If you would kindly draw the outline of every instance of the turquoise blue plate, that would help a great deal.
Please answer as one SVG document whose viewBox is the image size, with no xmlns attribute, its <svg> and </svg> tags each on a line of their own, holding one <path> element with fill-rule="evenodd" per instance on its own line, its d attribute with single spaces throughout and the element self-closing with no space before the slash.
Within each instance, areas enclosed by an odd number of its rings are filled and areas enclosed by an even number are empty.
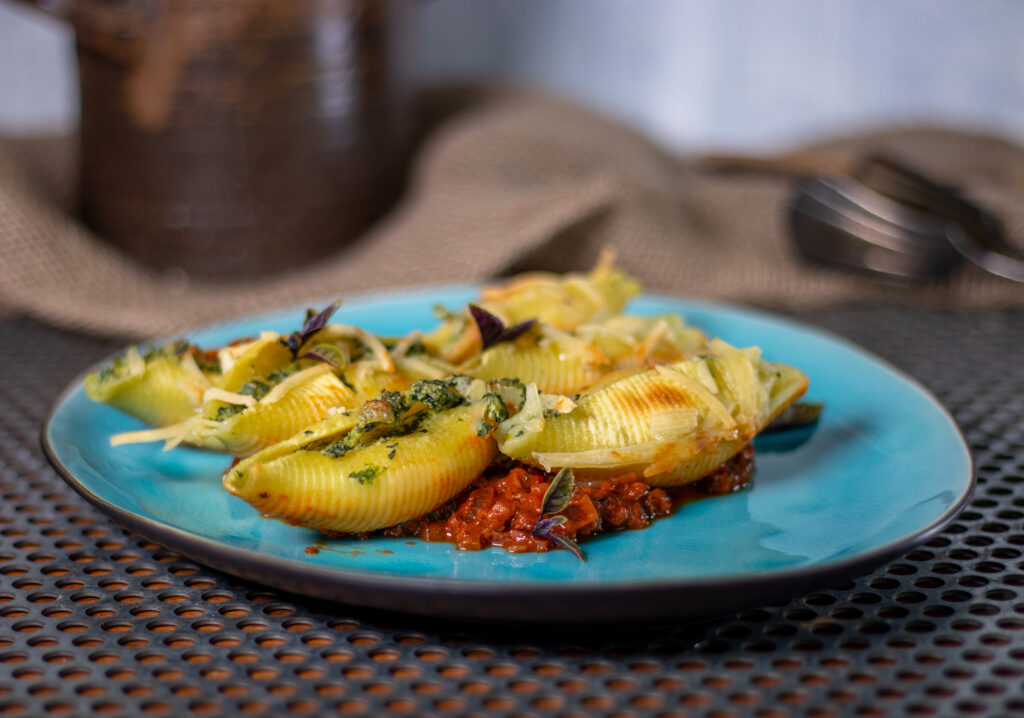
<svg viewBox="0 0 1024 718">
<path fill-rule="evenodd" d="M 225 456 L 181 447 L 165 453 L 159 445 L 109 446 L 112 434 L 142 428 L 138 421 L 88 399 L 78 379 L 61 395 L 44 427 L 43 442 L 51 462 L 73 487 L 118 523 L 191 558 L 236 575 L 290 591 L 358 605 L 447 617 L 525 622 L 574 622 L 695 619 L 781 599 L 862 571 L 898 555 L 946 525 L 969 498 L 974 484 L 970 454 L 952 418 L 924 388 L 886 363 L 842 339 L 772 316 L 739 308 L 647 295 L 632 303 L 630 311 L 642 314 L 677 312 L 709 333 L 741 346 L 760 345 L 766 358 L 799 366 L 811 378 L 807 399 L 824 402 L 824 414 L 812 431 L 795 431 L 758 438 L 756 475 L 750 490 L 689 504 L 645 530 L 603 536 L 585 543 L 586 563 L 561 550 L 540 554 L 510 554 L 498 549 L 461 553 L 448 544 L 401 539 L 325 540 L 317 533 L 266 519 L 221 488 L 221 474 L 230 462 Z M 388 336 L 435 325 L 432 306 L 459 307 L 477 294 L 472 286 L 366 296 L 347 300 L 335 319 Z M 303 311 L 294 309 L 204 328 L 188 336 L 200 345 L 213 346 L 266 329 L 289 333 L 301 323 Z"/>
</svg>

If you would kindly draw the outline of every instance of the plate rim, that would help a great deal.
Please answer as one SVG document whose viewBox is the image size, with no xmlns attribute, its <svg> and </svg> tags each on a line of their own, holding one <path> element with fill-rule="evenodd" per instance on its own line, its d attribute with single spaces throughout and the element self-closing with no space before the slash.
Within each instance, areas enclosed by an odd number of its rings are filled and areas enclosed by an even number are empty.
<svg viewBox="0 0 1024 718">
<path fill-rule="evenodd" d="M 115 352 L 90 365 L 69 382 L 54 401 L 40 429 L 40 443 L 47 460 L 66 483 L 107 518 L 198 563 L 237 576 L 302 595 L 386 610 L 397 610 L 392 592 L 402 590 L 408 594 L 397 609 L 409 613 L 458 619 L 546 623 L 589 623 L 621 618 L 613 608 L 602 612 L 601 603 L 635 591 L 661 595 L 660 599 L 627 620 L 662 620 L 672 618 L 705 618 L 761 602 L 760 597 L 783 599 L 802 588 L 826 583 L 829 577 L 849 576 L 898 555 L 940 533 L 969 502 L 977 486 L 976 460 L 959 426 L 945 406 L 921 382 L 883 358 L 832 331 L 757 308 L 663 293 L 643 292 L 639 299 L 688 305 L 694 309 L 738 315 L 816 335 L 885 369 L 927 399 L 953 430 L 967 459 L 968 477 L 958 498 L 940 515 L 914 531 L 860 553 L 804 566 L 691 578 L 642 578 L 619 582 L 584 581 L 572 583 L 538 581 L 519 583 L 461 577 L 397 575 L 370 570 L 310 564 L 222 543 L 123 508 L 97 495 L 63 462 L 51 440 L 51 427 L 62 408 L 81 387 L 85 374 L 119 354 Z M 472 291 L 479 283 L 422 286 L 357 294 L 346 300 L 364 304 L 447 292 Z M 222 330 L 231 325 L 283 314 L 313 301 L 228 318 L 139 343 L 156 344 L 173 337 Z M 507 615 L 510 601 L 555 599 L 583 600 L 583 605 L 527 619 Z M 670 600 L 676 591 L 721 596 L 722 602 L 708 601 L 725 610 L 703 611 L 694 606 L 682 611 Z M 729 601 L 727 596 L 741 586 L 759 594 L 758 601 Z M 439 605 L 437 599 L 460 598 L 453 604 Z M 496 604 L 480 606 L 482 598 L 499 599 Z M 374 595 L 374 590 L 386 591 L 382 599 Z"/>
</svg>

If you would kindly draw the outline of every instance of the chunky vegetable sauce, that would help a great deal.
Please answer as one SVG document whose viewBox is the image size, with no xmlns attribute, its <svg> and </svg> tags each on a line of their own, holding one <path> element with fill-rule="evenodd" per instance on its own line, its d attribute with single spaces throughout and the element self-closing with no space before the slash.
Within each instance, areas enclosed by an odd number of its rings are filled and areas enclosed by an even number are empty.
<svg viewBox="0 0 1024 718">
<path fill-rule="evenodd" d="M 516 466 L 509 471 L 483 477 L 440 511 L 421 519 L 409 521 L 381 532 L 385 536 L 414 536 L 427 541 L 451 542 L 460 550 L 478 550 L 491 546 L 502 548 L 510 552 L 541 552 L 556 548 L 552 541 L 534 534 L 533 529 L 541 518 L 542 501 L 552 480 L 551 474 L 530 467 Z M 629 474 L 595 484 L 576 484 L 569 505 L 562 513 L 568 519 L 552 531 L 575 541 L 606 532 L 647 528 L 656 518 L 671 514 L 675 508 L 691 501 L 740 490 L 749 484 L 753 469 L 753 448 L 749 445 L 735 456 L 698 481 L 677 489 L 665 489 L 652 487 Z"/>
</svg>

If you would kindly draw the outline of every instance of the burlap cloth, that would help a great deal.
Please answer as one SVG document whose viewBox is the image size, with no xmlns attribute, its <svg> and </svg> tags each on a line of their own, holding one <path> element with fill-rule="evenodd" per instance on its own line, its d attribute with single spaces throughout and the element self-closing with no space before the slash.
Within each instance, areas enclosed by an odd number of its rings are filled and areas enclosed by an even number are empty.
<svg viewBox="0 0 1024 718">
<path fill-rule="evenodd" d="M 517 92 L 487 92 L 440 113 L 416 154 L 406 193 L 396 208 L 362 238 L 316 264 L 281 276 L 223 284 L 152 272 L 118 254 L 80 225 L 67 210 L 72 195 L 67 146 L 0 147 L 0 306 L 6 312 L 25 313 L 55 324 L 101 334 L 144 337 L 169 333 L 219 318 L 324 297 L 343 297 L 370 289 L 477 280 L 525 269 L 569 270 L 591 267 L 602 247 L 616 248 L 620 265 L 655 291 L 771 307 L 797 307 L 849 300 L 873 300 L 958 307 L 992 306 L 1024 302 L 1024 286 L 963 266 L 949 280 L 925 285 L 893 283 L 805 264 L 794 252 L 786 230 L 785 206 L 792 189 L 791 172 L 840 172 L 865 149 L 886 149 L 944 182 L 957 186 L 1000 216 L 1012 237 L 1024 237 L 1024 150 L 999 140 L 945 131 L 920 129 L 883 132 L 821 144 L 776 159 L 700 161 L 674 157 L 624 127 L 558 100 Z"/>
</svg>

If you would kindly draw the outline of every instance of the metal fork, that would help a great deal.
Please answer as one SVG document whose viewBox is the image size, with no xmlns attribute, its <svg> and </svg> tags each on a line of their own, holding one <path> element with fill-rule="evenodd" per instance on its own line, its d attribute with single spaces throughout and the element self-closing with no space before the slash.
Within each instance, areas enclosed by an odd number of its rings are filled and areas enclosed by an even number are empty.
<svg viewBox="0 0 1024 718">
<path fill-rule="evenodd" d="M 890 277 L 931 281 L 948 276 L 965 258 L 990 273 L 1015 281 L 1024 282 L 1024 259 L 1008 242 L 998 219 L 951 188 L 942 186 L 890 157 L 873 153 L 858 164 L 849 177 L 812 177 L 798 181 L 789 205 L 790 233 L 800 253 L 814 261 Z"/>
</svg>

